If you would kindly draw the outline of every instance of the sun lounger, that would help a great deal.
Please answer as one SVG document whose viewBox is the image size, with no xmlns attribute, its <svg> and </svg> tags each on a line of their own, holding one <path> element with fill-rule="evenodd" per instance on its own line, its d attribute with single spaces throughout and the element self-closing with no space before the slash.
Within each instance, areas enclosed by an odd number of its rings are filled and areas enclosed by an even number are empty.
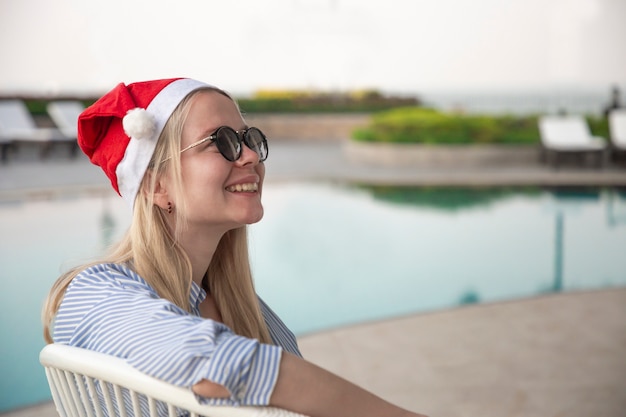
<svg viewBox="0 0 626 417">
<path fill-rule="evenodd" d="M 227 417 L 307 417 L 300 414 L 274 407 L 226 406 L 201 405 L 191 390 L 172 385 L 136 370 L 123 359 L 89 350 L 58 344 L 47 344 L 40 353 L 40 362 L 44 367 L 58 414 L 62 417 L 77 417 L 94 416 L 123 417 L 133 415 L 137 417 L 155 417 L 166 414 L 170 417 L 183 415 L 198 416 Z"/>
<path fill-rule="evenodd" d="M 74 100 L 70 100 L 68 101 L 56 101 L 50 102 L 47 106 L 47 112 L 52 120 L 64 136 L 73 141 L 74 145 L 71 150 L 72 156 L 76 155 L 78 148 L 76 143 L 77 133 L 77 124 L 79 115 L 84 111 L 84 107 L 81 102 Z"/>
<path fill-rule="evenodd" d="M 626 108 L 611 111 L 609 114 L 609 121 L 610 141 L 612 152 L 615 157 L 622 157 L 626 155 Z"/>
<path fill-rule="evenodd" d="M 58 128 L 44 128 L 38 127 L 23 101 L 19 100 L 0 100 L 0 141 L 3 145 L 2 158 L 6 160 L 8 147 L 21 143 L 36 143 L 42 145 L 42 156 L 45 156 L 49 150 L 50 146 L 56 142 L 62 142 L 71 143 L 76 141 L 75 137 L 73 138 L 65 136 Z"/>
<path fill-rule="evenodd" d="M 594 155 L 597 159 L 598 166 L 603 166 L 606 161 L 608 148 L 605 138 L 592 135 L 586 122 L 582 116 L 544 116 L 539 118 L 539 129 L 543 153 L 548 162 L 557 168 L 558 164 L 558 159 L 563 156 L 572 155 L 576 155 L 582 157 L 589 155 Z"/>
<path fill-rule="evenodd" d="M 8 153 L 11 147 L 12 143 L 10 139 L 5 137 L 0 134 L 0 161 L 2 162 L 6 162 L 8 158 Z"/>
</svg>

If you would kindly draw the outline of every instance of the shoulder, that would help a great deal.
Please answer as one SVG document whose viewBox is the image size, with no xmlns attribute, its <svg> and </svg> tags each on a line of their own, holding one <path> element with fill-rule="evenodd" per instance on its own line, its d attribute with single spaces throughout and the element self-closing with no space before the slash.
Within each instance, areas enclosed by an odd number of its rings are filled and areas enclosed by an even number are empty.
<svg viewBox="0 0 626 417">
<path fill-rule="evenodd" d="M 78 273 L 71 281 L 65 293 L 63 304 L 67 304 L 75 302 L 84 303 L 86 299 L 93 303 L 102 302 L 106 300 L 109 302 L 122 302 L 129 299 L 153 299 L 160 298 L 157 293 L 146 281 L 130 268 L 125 265 L 110 263 L 103 263 L 90 266 Z"/>
<path fill-rule="evenodd" d="M 137 274 L 127 266 L 113 263 L 103 263 L 87 267 L 75 275 L 65 292 L 55 318 L 53 338 L 57 342 L 68 342 L 73 338 L 77 328 L 102 330 L 107 323 L 115 323 L 112 319 L 113 314 L 126 317 L 148 309 L 163 309 L 163 305 L 169 304 L 164 300 L 160 299 L 155 291 Z"/>
<path fill-rule="evenodd" d="M 116 289 L 134 289 L 154 292 L 144 279 L 126 265 L 111 263 L 101 263 L 86 268 L 77 274 L 69 285 L 68 290 L 80 288 L 86 289 L 91 288 L 97 288 L 101 290 L 105 288 Z"/>
</svg>

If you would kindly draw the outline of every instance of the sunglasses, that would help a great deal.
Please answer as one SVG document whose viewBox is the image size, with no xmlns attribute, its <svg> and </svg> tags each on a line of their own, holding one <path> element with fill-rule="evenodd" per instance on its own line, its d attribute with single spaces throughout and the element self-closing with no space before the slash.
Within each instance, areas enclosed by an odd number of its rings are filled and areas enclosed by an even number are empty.
<svg viewBox="0 0 626 417">
<path fill-rule="evenodd" d="M 207 142 L 215 142 L 218 150 L 226 160 L 233 162 L 236 161 L 241 157 L 243 147 L 242 143 L 255 152 L 259 158 L 259 162 L 266 161 L 268 154 L 268 146 L 266 137 L 259 128 L 253 127 L 237 131 L 227 126 L 221 126 L 209 136 L 189 145 L 180 151 L 181 153 Z"/>
</svg>

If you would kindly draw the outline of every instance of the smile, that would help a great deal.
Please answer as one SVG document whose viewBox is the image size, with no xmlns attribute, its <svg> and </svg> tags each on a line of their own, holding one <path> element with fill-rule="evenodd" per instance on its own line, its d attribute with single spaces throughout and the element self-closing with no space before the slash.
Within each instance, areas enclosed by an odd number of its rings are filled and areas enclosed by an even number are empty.
<svg viewBox="0 0 626 417">
<path fill-rule="evenodd" d="M 254 192 L 258 191 L 258 183 L 244 183 L 242 184 L 237 184 L 227 187 L 226 188 L 227 191 L 232 192 Z"/>
</svg>

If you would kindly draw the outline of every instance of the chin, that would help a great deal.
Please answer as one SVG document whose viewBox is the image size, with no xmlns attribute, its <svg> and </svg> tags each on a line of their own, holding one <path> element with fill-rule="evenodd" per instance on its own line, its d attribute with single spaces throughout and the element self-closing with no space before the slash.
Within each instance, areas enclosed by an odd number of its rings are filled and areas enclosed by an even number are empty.
<svg viewBox="0 0 626 417">
<path fill-rule="evenodd" d="M 251 220 L 246 224 L 253 224 L 258 222 L 261 220 L 262 220 L 264 213 L 262 209 L 261 211 L 251 218 Z"/>
<path fill-rule="evenodd" d="M 242 213 L 243 214 L 234 222 L 240 226 L 249 225 L 257 223 L 264 217 L 264 212 L 261 208 L 261 210 L 256 210 L 252 212 Z"/>
</svg>

